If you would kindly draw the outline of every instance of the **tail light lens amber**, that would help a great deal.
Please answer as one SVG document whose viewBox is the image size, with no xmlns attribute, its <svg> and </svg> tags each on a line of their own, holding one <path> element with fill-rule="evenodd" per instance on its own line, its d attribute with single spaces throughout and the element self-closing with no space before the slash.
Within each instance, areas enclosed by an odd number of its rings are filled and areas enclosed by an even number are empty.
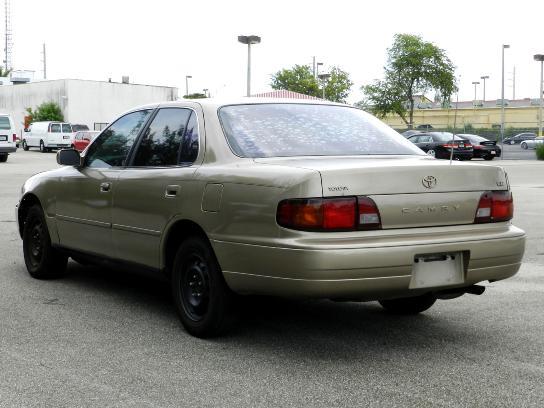
<svg viewBox="0 0 544 408">
<path fill-rule="evenodd" d="M 513 217 L 514 206 L 513 205 L 513 198 L 510 191 L 487 191 L 482 194 L 479 202 L 474 221 L 476 223 L 480 223 L 501 222 L 511 220 Z"/>
<path fill-rule="evenodd" d="M 380 217 L 379 212 L 374 201 L 367 197 L 338 197 L 336 198 L 325 198 L 291 199 L 281 201 L 278 206 L 276 218 L 279 225 L 283 227 L 297 230 L 320 231 L 347 231 L 381 229 Z"/>
</svg>

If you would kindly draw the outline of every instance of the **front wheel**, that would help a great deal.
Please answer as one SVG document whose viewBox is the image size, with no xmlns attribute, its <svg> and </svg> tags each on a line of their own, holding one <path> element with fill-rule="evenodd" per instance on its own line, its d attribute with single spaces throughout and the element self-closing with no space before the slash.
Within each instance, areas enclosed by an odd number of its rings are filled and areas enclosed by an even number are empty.
<svg viewBox="0 0 544 408">
<path fill-rule="evenodd" d="M 486 156 L 485 155 L 484 160 L 489 161 L 493 160 L 494 158 L 494 156 Z"/>
<path fill-rule="evenodd" d="M 383 308 L 390 312 L 395 314 L 412 315 L 420 313 L 430 308 L 436 302 L 436 297 L 430 293 L 414 297 L 393 299 L 381 300 L 379 302 Z"/>
<path fill-rule="evenodd" d="M 44 153 L 48 150 L 45 147 L 43 140 L 40 140 L 39 148 L 40 152 Z"/>
<path fill-rule="evenodd" d="M 211 247 L 205 239 L 198 237 L 186 239 L 180 246 L 175 257 L 171 281 L 173 297 L 176 309 L 184 327 L 190 334 L 202 338 L 216 336 L 224 330 L 228 319 L 233 295 L 227 286 L 218 263 Z"/>
<path fill-rule="evenodd" d="M 8 158 L 8 154 L 4 154 L 6 155 L 0 155 L 0 162 L 6 162 Z"/>
<path fill-rule="evenodd" d="M 528 148 L 527 143 L 521 143 L 521 148 L 525 150 L 529 149 Z"/>
<path fill-rule="evenodd" d="M 24 151 L 28 151 L 29 150 L 29 146 L 27 144 L 26 140 L 23 140 L 22 145 Z"/>
<path fill-rule="evenodd" d="M 515 143 L 515 141 L 510 141 L 510 145 L 514 145 Z"/>
<path fill-rule="evenodd" d="M 432 150 L 428 150 L 427 152 L 427 156 L 428 155 L 432 157 L 436 158 L 436 151 L 431 149 Z"/>
<path fill-rule="evenodd" d="M 38 279 L 48 279 L 60 277 L 65 274 L 67 263 L 67 257 L 52 247 L 50 238 L 44 214 L 40 206 L 36 205 L 30 208 L 26 217 L 23 229 L 23 250 L 25 263 L 28 271 L 31 276 Z"/>
</svg>

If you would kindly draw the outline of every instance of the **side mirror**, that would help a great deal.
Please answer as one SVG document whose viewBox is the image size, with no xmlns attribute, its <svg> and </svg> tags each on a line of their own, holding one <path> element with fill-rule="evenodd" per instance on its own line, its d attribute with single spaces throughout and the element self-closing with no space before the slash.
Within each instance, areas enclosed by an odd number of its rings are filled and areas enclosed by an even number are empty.
<svg viewBox="0 0 544 408">
<path fill-rule="evenodd" d="M 30 128 L 24 128 L 24 132 L 30 132 Z"/>
<path fill-rule="evenodd" d="M 63 149 L 59 151 L 58 150 L 56 158 L 58 165 L 78 166 L 82 165 L 81 164 L 81 158 L 80 154 L 77 150 L 73 149 Z"/>
</svg>

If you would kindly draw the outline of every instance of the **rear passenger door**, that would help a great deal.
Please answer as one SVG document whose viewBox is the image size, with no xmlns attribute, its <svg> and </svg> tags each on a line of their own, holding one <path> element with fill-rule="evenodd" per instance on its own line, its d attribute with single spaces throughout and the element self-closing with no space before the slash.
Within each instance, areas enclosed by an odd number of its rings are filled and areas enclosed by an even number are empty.
<svg viewBox="0 0 544 408">
<path fill-rule="evenodd" d="M 134 152 L 130 165 L 119 173 L 116 189 L 114 193 L 112 218 L 113 228 L 113 240 L 117 258 L 154 268 L 158 268 L 160 264 L 160 249 L 161 239 L 168 223 L 181 212 L 185 202 L 194 198 L 191 193 L 191 181 L 196 170 L 199 151 L 199 132 L 197 112 L 188 108 L 165 107 L 158 110 L 149 125 L 144 131 Z"/>
</svg>

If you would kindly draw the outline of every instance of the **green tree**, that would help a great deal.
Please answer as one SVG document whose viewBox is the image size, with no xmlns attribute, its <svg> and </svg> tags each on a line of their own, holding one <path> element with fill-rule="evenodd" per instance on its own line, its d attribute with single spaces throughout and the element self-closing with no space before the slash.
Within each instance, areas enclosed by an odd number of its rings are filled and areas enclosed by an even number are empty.
<svg viewBox="0 0 544 408">
<path fill-rule="evenodd" d="M 201 93 L 192 93 L 194 94 L 184 95 L 183 98 L 186 99 L 198 99 L 207 98 L 207 96 L 205 94 Z"/>
<path fill-rule="evenodd" d="M 432 43 L 423 41 L 420 36 L 405 34 L 396 34 L 392 47 L 387 50 L 388 54 L 383 81 L 377 79 L 374 83 L 361 87 L 366 97 L 365 105 L 371 106 L 371 110 L 376 116 L 383 117 L 389 113 L 398 114 L 407 125 L 411 128 L 413 124 L 413 114 L 415 103 L 415 96 L 434 90 L 443 106 L 447 106 L 450 102 L 452 94 L 457 90 L 455 76 L 455 67 L 442 49 Z"/>
<path fill-rule="evenodd" d="M 296 65 L 291 69 L 283 69 L 272 75 L 271 87 L 276 90 L 287 90 L 321 98 L 323 95 L 323 84 L 319 80 L 315 78 L 312 71 L 309 66 L 301 65 Z M 336 102 L 344 102 L 349 94 L 349 91 L 353 83 L 346 72 L 337 67 L 332 67 L 330 70 L 331 77 L 324 83 L 325 91 L 325 99 Z"/>
<path fill-rule="evenodd" d="M 0 77 L 7 77 L 12 71 L 12 69 L 7 69 L 4 67 L 0 66 Z"/>
<path fill-rule="evenodd" d="M 291 69 L 283 69 L 272 75 L 271 87 L 276 90 L 286 90 L 312 96 L 319 96 L 319 85 L 310 68 L 304 65 L 296 65 Z"/>
<path fill-rule="evenodd" d="M 332 67 L 329 73 L 331 74 L 330 78 L 326 81 L 325 86 L 325 99 L 329 100 L 334 102 L 345 103 L 346 99 L 349 95 L 350 88 L 353 84 L 349 77 L 349 74 L 337 67 Z"/>
<path fill-rule="evenodd" d="M 63 113 L 59 105 L 54 102 L 44 102 L 38 106 L 34 111 L 29 106 L 26 110 L 31 117 L 33 122 L 42 121 L 64 121 Z"/>
</svg>

